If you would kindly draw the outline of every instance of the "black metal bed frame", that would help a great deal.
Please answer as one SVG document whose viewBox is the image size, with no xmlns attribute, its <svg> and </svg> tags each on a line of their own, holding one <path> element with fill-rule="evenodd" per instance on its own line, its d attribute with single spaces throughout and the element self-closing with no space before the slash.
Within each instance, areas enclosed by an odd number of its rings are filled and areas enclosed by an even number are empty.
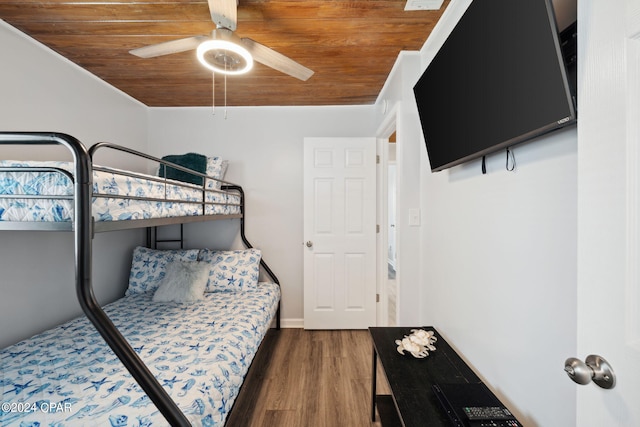
<svg viewBox="0 0 640 427">
<path fill-rule="evenodd" d="M 99 305 L 95 298 L 92 286 L 92 241 L 94 232 L 138 228 L 151 227 L 217 219 L 239 218 L 241 238 L 247 248 L 253 247 L 245 236 L 244 209 L 244 190 L 238 185 L 222 181 L 222 189 L 234 191 L 240 195 L 240 215 L 204 215 L 206 203 L 204 197 L 207 175 L 199 173 L 167 161 L 133 150 L 110 143 L 97 143 L 88 150 L 79 140 L 67 134 L 46 132 L 0 132 L 0 144 L 11 145 L 63 145 L 73 154 L 74 168 L 73 176 L 62 170 L 55 170 L 72 178 L 74 185 L 74 211 L 72 223 L 66 226 L 40 227 L 35 224 L 14 223 L 9 227 L 0 229 L 42 230 L 71 230 L 74 234 L 76 293 L 82 310 L 109 346 L 163 415 L 172 426 L 188 426 L 192 425 Z M 105 222 L 94 223 L 91 206 L 93 194 L 92 184 L 93 170 L 93 156 L 98 149 L 105 147 L 125 152 L 203 177 L 203 199 L 201 203 L 203 208 L 203 215 L 142 220 L 115 221 L 109 225 Z M 279 280 L 263 259 L 259 262 L 264 270 L 276 284 L 280 285 Z M 276 318 L 276 328 L 280 330 L 280 302 L 278 302 Z M 24 168 L 20 170 L 33 170 L 42 168 Z M 150 232 L 148 231 L 147 240 L 149 245 Z M 49 171 L 55 168 L 44 168 Z"/>
</svg>

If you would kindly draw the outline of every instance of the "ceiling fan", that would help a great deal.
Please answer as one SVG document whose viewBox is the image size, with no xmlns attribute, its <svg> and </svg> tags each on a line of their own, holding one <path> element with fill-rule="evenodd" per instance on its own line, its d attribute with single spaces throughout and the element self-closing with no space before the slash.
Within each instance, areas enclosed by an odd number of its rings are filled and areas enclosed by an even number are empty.
<svg viewBox="0 0 640 427">
<path fill-rule="evenodd" d="M 216 26 L 210 37 L 202 35 L 155 44 L 128 51 L 133 55 L 143 58 L 148 58 L 182 52 L 196 49 L 198 59 L 206 67 L 212 71 L 230 75 L 247 73 L 252 67 L 254 60 L 279 71 L 304 81 L 308 80 L 315 73 L 308 68 L 266 46 L 259 43 L 249 38 L 241 38 L 234 34 L 237 26 L 237 0 L 208 0 L 211 17 Z"/>
</svg>

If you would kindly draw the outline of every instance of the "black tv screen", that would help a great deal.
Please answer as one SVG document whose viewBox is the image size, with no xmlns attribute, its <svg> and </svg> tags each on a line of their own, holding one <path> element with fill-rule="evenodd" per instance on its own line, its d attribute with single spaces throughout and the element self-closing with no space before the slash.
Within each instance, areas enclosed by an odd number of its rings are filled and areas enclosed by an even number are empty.
<svg viewBox="0 0 640 427">
<path fill-rule="evenodd" d="M 432 171 L 438 171 L 513 145 L 576 122 L 576 114 L 567 79 L 567 74 L 559 42 L 558 33 L 552 6 L 549 0 L 475 0 L 470 5 L 414 87 L 421 124 Z"/>
</svg>

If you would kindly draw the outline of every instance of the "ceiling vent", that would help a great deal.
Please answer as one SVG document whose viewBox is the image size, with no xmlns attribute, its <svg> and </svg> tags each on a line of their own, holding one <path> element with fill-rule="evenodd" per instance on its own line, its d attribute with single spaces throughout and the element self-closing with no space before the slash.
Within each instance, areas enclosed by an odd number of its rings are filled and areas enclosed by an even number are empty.
<svg viewBox="0 0 640 427">
<path fill-rule="evenodd" d="M 442 5 L 444 0 L 407 0 L 404 10 L 406 11 L 429 10 L 439 10 Z"/>
</svg>

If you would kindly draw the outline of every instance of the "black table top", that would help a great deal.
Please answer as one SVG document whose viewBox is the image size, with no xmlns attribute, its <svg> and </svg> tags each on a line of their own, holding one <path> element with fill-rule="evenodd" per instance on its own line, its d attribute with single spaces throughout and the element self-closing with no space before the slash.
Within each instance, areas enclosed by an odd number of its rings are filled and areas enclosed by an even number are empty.
<svg viewBox="0 0 640 427">
<path fill-rule="evenodd" d="M 480 383 L 481 381 L 477 376 L 440 335 L 433 327 L 373 327 L 369 328 L 375 350 L 381 363 L 392 392 L 393 398 L 404 426 L 409 427 L 415 426 L 424 427 L 427 420 L 429 426 L 451 426 L 450 422 L 440 404 L 432 389 L 432 384 Z M 421 329 L 434 331 L 437 340 L 434 344 L 436 351 L 430 352 L 426 358 L 418 359 L 406 352 L 404 356 L 399 353 L 394 341 L 412 333 L 410 329 Z"/>
</svg>

